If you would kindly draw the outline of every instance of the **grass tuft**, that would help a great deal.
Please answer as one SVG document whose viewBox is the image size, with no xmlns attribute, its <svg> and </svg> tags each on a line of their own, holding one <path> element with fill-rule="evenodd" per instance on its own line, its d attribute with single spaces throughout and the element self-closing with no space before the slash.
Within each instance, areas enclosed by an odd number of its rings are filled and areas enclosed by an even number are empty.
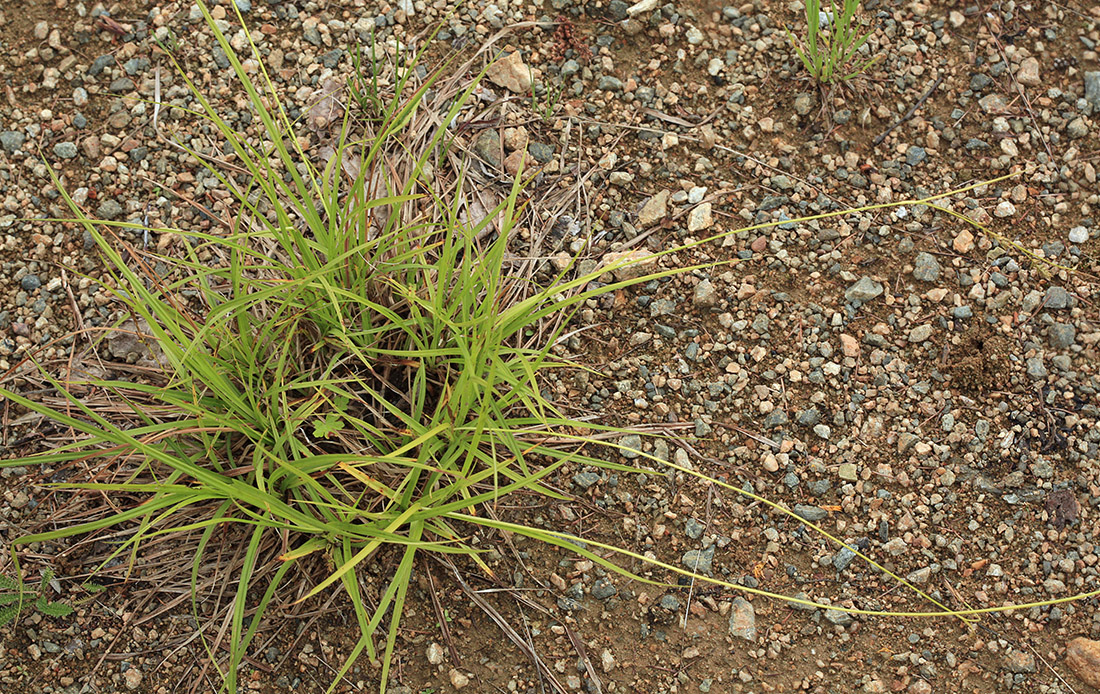
<svg viewBox="0 0 1100 694">
<path fill-rule="evenodd" d="M 806 70 L 814 80 L 822 84 L 847 81 L 862 73 L 877 60 L 877 56 L 861 61 L 852 61 L 874 31 L 868 31 L 860 36 L 853 22 L 861 0 L 829 0 L 829 11 L 822 11 L 822 0 L 805 0 L 805 14 L 807 25 L 805 40 L 800 42 L 788 28 L 788 36 Z"/>
<path fill-rule="evenodd" d="M 234 215 L 212 231 L 147 229 L 138 224 L 93 220 L 60 188 L 78 223 L 94 238 L 111 271 L 110 285 L 126 322 L 154 347 L 140 367 L 111 366 L 119 376 L 60 381 L 39 370 L 60 396 L 51 402 L 0 389 L 13 403 L 73 432 L 70 441 L 38 455 L 0 463 L 67 471 L 74 482 L 56 483 L 82 512 L 78 520 L 18 538 L 11 545 L 16 578 L 21 581 L 19 547 L 77 537 L 96 556 L 100 575 L 128 578 L 133 574 L 161 586 L 180 580 L 177 556 L 190 556 L 184 579 L 204 646 L 230 692 L 237 688 L 238 668 L 266 618 L 290 614 L 305 600 L 342 588 L 353 606 L 360 636 L 333 680 L 333 687 L 363 653 L 380 663 L 383 692 L 415 568 L 425 557 L 461 558 L 491 577 L 494 571 L 481 557 L 486 538 L 514 533 L 579 554 L 624 577 L 654 582 L 614 560 L 793 602 L 813 603 L 700 576 L 630 550 L 508 521 L 497 514 L 499 501 L 518 491 L 564 501 L 545 479 L 567 465 L 589 465 L 619 472 L 642 472 L 604 459 L 624 430 L 567 417 L 541 389 L 547 370 L 573 367 L 552 355 L 573 313 L 587 300 L 701 266 L 682 266 L 604 284 L 594 280 L 625 267 L 626 259 L 581 276 L 568 266 L 543 287 L 518 271 L 508 252 L 528 203 L 522 171 L 496 204 L 480 212 L 469 195 L 467 160 L 455 155 L 453 133 L 478 79 L 460 87 L 441 70 L 417 76 L 422 53 L 405 53 L 406 63 L 389 69 L 373 50 L 349 89 L 356 108 L 342 105 L 343 87 L 326 83 L 301 123 L 291 123 L 266 72 L 254 82 L 200 0 L 199 4 L 263 128 L 260 143 L 239 134 L 188 80 L 200 117 L 228 146 L 230 166 L 169 139 L 169 145 L 193 154 L 229 194 Z M 968 618 L 986 610 L 952 611 L 849 546 L 855 554 L 937 606 L 918 615 Z M 642 454 L 645 458 L 763 503 L 803 524 L 791 511 L 732 485 Z M 136 240 L 169 230 L 181 239 L 175 255 L 151 250 Z M 331 141 L 317 156 L 303 150 L 305 128 Z M 746 230 L 733 230 L 638 260 L 650 261 Z M 755 226 L 751 230 L 848 214 L 842 211 Z M 934 203 L 942 195 L 858 209 Z M 898 614 L 846 606 L 828 607 L 869 616 Z M 216 637 L 205 631 L 219 613 L 224 619 Z M 364 577 L 383 575 L 377 591 Z M 838 546 L 848 545 L 806 523 Z"/>
</svg>

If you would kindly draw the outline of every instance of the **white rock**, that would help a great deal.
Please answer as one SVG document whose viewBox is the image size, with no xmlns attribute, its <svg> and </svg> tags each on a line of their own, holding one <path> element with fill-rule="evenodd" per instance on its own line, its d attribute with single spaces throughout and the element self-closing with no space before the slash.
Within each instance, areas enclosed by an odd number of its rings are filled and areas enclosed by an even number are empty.
<svg viewBox="0 0 1100 694">
<path fill-rule="evenodd" d="M 642 228 L 648 227 L 662 220 L 667 214 L 667 204 L 669 197 L 669 191 L 663 190 L 658 193 L 647 200 L 644 204 L 638 215 L 638 226 Z"/>
<path fill-rule="evenodd" d="M 449 677 L 452 685 L 457 689 L 461 689 L 469 685 L 470 679 L 468 676 L 457 669 L 452 669 L 449 674 Z"/>
<path fill-rule="evenodd" d="M 1000 202 L 996 207 L 994 212 L 995 216 L 1002 218 L 1014 216 L 1016 210 L 1015 206 L 1009 201 L 1005 200 Z"/>
<path fill-rule="evenodd" d="M 442 663 L 444 659 L 444 649 L 438 644 L 434 642 L 426 648 L 426 656 L 430 664 L 434 665 L 438 665 Z"/>
<path fill-rule="evenodd" d="M 1041 84 L 1040 73 L 1040 68 L 1038 60 L 1033 57 L 1029 57 L 1022 61 L 1021 66 L 1016 77 L 1019 83 L 1026 86 L 1037 86 Z"/>
<path fill-rule="evenodd" d="M 131 690 L 136 690 L 141 686 L 142 678 L 142 674 L 141 670 L 135 667 L 130 667 L 123 675 L 126 687 Z"/>
<path fill-rule="evenodd" d="M 520 51 L 515 51 L 508 56 L 497 61 L 486 70 L 486 77 L 495 84 L 518 94 L 524 94 L 530 92 L 532 81 L 532 71 L 523 61 Z"/>
<path fill-rule="evenodd" d="M 712 205 L 709 203 L 703 203 L 692 209 L 688 218 L 688 228 L 689 232 L 694 232 L 706 229 L 713 225 L 714 221 L 712 214 Z"/>
<path fill-rule="evenodd" d="M 658 6 L 660 0 L 640 0 L 640 1 L 628 8 L 627 13 L 631 18 L 641 14 L 650 12 Z"/>
<path fill-rule="evenodd" d="M 1069 235 L 1069 242 L 1076 244 L 1080 244 L 1085 242 L 1088 240 L 1089 236 L 1087 229 L 1083 226 L 1077 226 L 1070 230 Z"/>
<path fill-rule="evenodd" d="M 614 669 L 616 662 L 612 654 L 608 649 L 604 649 L 601 654 L 601 667 L 605 673 L 609 672 Z"/>
</svg>

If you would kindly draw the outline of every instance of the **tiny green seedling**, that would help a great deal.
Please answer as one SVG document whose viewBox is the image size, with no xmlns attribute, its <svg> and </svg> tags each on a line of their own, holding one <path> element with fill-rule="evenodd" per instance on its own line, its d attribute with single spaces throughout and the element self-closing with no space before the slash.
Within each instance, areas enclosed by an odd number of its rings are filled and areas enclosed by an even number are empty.
<svg viewBox="0 0 1100 694">
<path fill-rule="evenodd" d="M 0 574 L 0 627 L 15 620 L 21 612 L 24 605 L 31 605 L 38 612 L 49 617 L 65 617 L 73 612 L 73 608 L 65 603 L 49 601 L 46 597 L 46 592 L 54 578 L 53 572 L 48 569 L 43 572 L 38 588 L 33 593 L 25 591 L 21 582 Z"/>
<path fill-rule="evenodd" d="M 859 36 L 852 23 L 861 0 L 830 0 L 828 12 L 822 12 L 822 0 L 806 0 L 805 5 L 807 28 L 805 43 L 800 42 L 788 27 L 787 34 L 807 72 L 819 83 L 829 83 L 846 81 L 862 73 L 877 60 L 877 56 L 857 63 L 852 67 L 852 60 L 873 32 L 869 31 Z"/>
</svg>

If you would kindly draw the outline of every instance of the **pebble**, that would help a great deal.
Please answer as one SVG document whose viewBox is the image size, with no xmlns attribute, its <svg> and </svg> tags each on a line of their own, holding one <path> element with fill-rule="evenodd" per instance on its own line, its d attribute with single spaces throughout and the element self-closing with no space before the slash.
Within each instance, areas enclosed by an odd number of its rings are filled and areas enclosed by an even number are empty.
<svg viewBox="0 0 1100 694">
<path fill-rule="evenodd" d="M 1068 292 L 1062 286 L 1052 286 L 1047 290 L 1043 304 L 1046 308 L 1058 310 L 1070 308 L 1072 300 Z"/>
<path fill-rule="evenodd" d="M 15 153 L 21 149 L 26 139 L 23 133 L 15 131 L 5 131 L 0 133 L 0 144 L 7 153 Z"/>
<path fill-rule="evenodd" d="M 444 660 L 444 649 L 438 644 L 432 641 L 426 649 L 426 656 L 429 663 L 434 666 L 440 665 Z"/>
<path fill-rule="evenodd" d="M 827 609 L 824 613 L 824 618 L 829 622 L 837 626 L 846 627 L 851 625 L 854 621 L 853 616 L 846 612 L 834 609 Z"/>
<path fill-rule="evenodd" d="M 1040 73 L 1040 66 L 1038 60 L 1033 57 L 1028 57 L 1023 60 L 1017 73 L 1016 78 L 1019 83 L 1025 86 L 1038 86 L 1041 84 Z"/>
<path fill-rule="evenodd" d="M 703 308 L 708 308 L 712 307 L 717 303 L 718 295 L 713 283 L 709 279 L 704 279 L 698 283 L 695 287 L 693 295 L 693 302 L 696 307 Z"/>
<path fill-rule="evenodd" d="M 867 302 L 881 295 L 884 290 L 883 285 L 866 276 L 861 278 L 845 292 L 845 298 L 850 302 L 858 301 L 861 302 Z"/>
<path fill-rule="evenodd" d="M 127 688 L 131 690 L 137 690 L 141 685 L 143 677 L 141 670 L 135 667 L 131 667 L 123 673 L 123 679 Z"/>
<path fill-rule="evenodd" d="M 1049 327 L 1049 334 L 1051 345 L 1057 349 L 1065 349 L 1075 344 L 1077 331 L 1074 325 L 1066 323 L 1055 323 Z"/>
<path fill-rule="evenodd" d="M 498 170 L 502 168 L 501 150 L 501 143 L 499 133 L 495 130 L 489 129 L 481 132 L 475 141 L 473 146 L 473 150 L 476 155 L 494 168 Z"/>
<path fill-rule="evenodd" d="M 793 103 L 793 107 L 796 113 L 801 116 L 806 116 L 813 110 L 814 100 L 810 94 L 806 93 L 803 93 L 796 96 Z"/>
<path fill-rule="evenodd" d="M 636 434 L 630 434 L 622 437 L 620 451 L 624 458 L 630 459 L 634 459 L 638 458 L 642 449 L 642 440 L 640 435 Z"/>
<path fill-rule="evenodd" d="M 970 252 L 974 246 L 974 235 L 967 229 L 963 229 L 955 238 L 952 245 L 956 252 L 964 254 Z"/>
<path fill-rule="evenodd" d="M 495 84 L 517 94 L 529 94 L 532 84 L 532 71 L 524 62 L 520 51 L 514 51 L 506 57 L 496 61 L 485 72 L 486 77 Z"/>
<path fill-rule="evenodd" d="M 1078 636 L 1069 642 L 1066 649 L 1066 664 L 1074 674 L 1090 687 L 1100 688 L 1100 641 L 1090 639 Z"/>
<path fill-rule="evenodd" d="M 711 203 L 707 202 L 699 205 L 691 210 L 688 217 L 688 231 L 692 233 L 706 229 L 712 226 L 714 222 Z"/>
<path fill-rule="evenodd" d="M 658 7 L 660 0 L 640 0 L 640 1 L 631 6 L 627 10 L 627 14 L 631 17 L 635 17 L 639 15 L 651 12 Z"/>
<path fill-rule="evenodd" d="M 816 523 L 826 518 L 828 514 L 825 510 L 816 506 L 812 506 L 803 504 L 796 504 L 793 509 L 794 513 L 805 520 L 812 523 Z"/>
<path fill-rule="evenodd" d="M 908 341 L 912 343 L 920 343 L 930 338 L 933 332 L 933 328 L 931 324 L 923 324 L 912 329 L 909 334 Z"/>
<path fill-rule="evenodd" d="M 456 689 L 462 689 L 470 684 L 470 679 L 468 675 L 455 668 L 449 671 L 449 679 L 452 686 Z"/>
<path fill-rule="evenodd" d="M 646 228 L 651 226 L 665 218 L 668 212 L 668 202 L 670 194 L 667 190 L 663 190 L 651 197 L 644 203 L 638 214 L 638 226 L 642 228 Z"/>
<path fill-rule="evenodd" d="M 1031 653 L 1013 649 L 1006 654 L 1004 661 L 1005 667 L 1009 672 L 1016 673 L 1032 673 L 1037 671 L 1035 657 Z"/>
<path fill-rule="evenodd" d="M 55 145 L 53 149 L 55 155 L 62 159 L 74 159 L 78 154 L 78 149 L 75 143 L 71 142 L 62 142 Z"/>
<path fill-rule="evenodd" d="M 681 558 L 681 563 L 689 570 L 698 573 L 709 575 L 711 574 L 715 549 L 716 545 L 712 545 L 703 550 L 693 549 L 684 553 Z"/>
<path fill-rule="evenodd" d="M 1100 71 L 1086 71 L 1083 78 L 1084 82 L 1084 97 L 1087 103 L 1091 104 L 1095 108 L 1100 109 Z"/>
<path fill-rule="evenodd" d="M 1071 243 L 1080 244 L 1084 243 L 1088 240 L 1089 236 L 1088 230 L 1083 226 L 1076 226 L 1069 231 L 1068 239 Z"/>
<path fill-rule="evenodd" d="M 935 256 L 926 252 L 921 252 L 915 258 L 913 274 L 914 278 L 920 281 L 930 282 L 934 282 L 939 279 L 941 272 L 941 267 Z"/>
<path fill-rule="evenodd" d="M 751 602 L 741 597 L 736 597 L 732 600 L 728 626 L 729 632 L 732 636 L 752 642 L 756 642 L 757 634 L 755 619 L 755 612 Z"/>
</svg>

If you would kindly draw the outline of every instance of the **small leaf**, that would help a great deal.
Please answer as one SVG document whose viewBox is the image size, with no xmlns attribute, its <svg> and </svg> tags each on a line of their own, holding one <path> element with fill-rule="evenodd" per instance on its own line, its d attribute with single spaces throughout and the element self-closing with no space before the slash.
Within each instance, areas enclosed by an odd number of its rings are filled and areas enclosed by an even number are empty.
<svg viewBox="0 0 1100 694">
<path fill-rule="evenodd" d="M 314 438 L 326 438 L 340 431 L 344 426 L 344 422 L 340 416 L 333 413 L 328 413 L 323 420 L 314 423 L 313 430 Z"/>
<path fill-rule="evenodd" d="M 75 612 L 72 607 L 66 604 L 57 602 L 47 602 L 38 607 L 39 612 L 46 616 L 58 618 L 65 617 Z"/>
<path fill-rule="evenodd" d="M 14 580 L 4 575 L 0 575 L 0 589 L 5 590 L 18 590 L 18 583 Z"/>
<path fill-rule="evenodd" d="M 0 608 L 0 626 L 3 626 L 14 620 L 19 613 L 18 605 L 12 605 Z"/>
<path fill-rule="evenodd" d="M 104 591 L 106 587 L 102 585 L 90 582 L 82 584 L 82 588 L 89 593 L 94 594 Z"/>
</svg>

